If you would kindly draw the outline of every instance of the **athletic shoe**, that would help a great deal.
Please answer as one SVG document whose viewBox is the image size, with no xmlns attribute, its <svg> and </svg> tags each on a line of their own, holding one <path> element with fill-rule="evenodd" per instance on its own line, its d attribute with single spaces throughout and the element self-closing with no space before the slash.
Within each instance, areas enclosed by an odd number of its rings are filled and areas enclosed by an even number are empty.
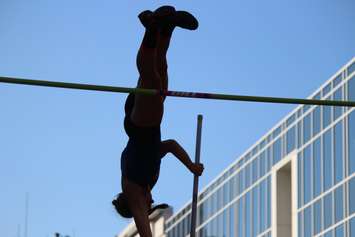
<svg viewBox="0 0 355 237">
<path fill-rule="evenodd" d="M 174 7 L 170 6 L 164 6 L 157 8 L 154 12 L 154 17 L 161 28 L 171 27 L 173 28 L 177 26 L 185 29 L 194 30 L 198 28 L 198 22 L 196 18 L 190 13 L 186 11 L 176 11 Z"/>
<path fill-rule="evenodd" d="M 155 22 L 154 16 L 152 11 L 148 10 L 144 10 L 146 11 L 141 12 L 138 16 L 139 19 L 142 24 L 145 28 L 147 28 L 151 26 L 153 22 Z"/>
</svg>

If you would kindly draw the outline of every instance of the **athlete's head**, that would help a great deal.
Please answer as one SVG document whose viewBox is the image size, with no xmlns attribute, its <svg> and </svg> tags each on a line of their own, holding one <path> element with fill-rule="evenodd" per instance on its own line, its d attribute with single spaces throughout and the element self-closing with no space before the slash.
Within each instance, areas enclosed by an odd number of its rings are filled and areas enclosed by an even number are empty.
<svg viewBox="0 0 355 237">
<path fill-rule="evenodd" d="M 128 203 L 126 197 L 123 193 L 120 193 L 117 198 L 112 201 L 112 203 L 114 206 L 116 210 L 122 217 L 127 218 L 132 218 L 133 216 L 128 206 Z"/>
</svg>

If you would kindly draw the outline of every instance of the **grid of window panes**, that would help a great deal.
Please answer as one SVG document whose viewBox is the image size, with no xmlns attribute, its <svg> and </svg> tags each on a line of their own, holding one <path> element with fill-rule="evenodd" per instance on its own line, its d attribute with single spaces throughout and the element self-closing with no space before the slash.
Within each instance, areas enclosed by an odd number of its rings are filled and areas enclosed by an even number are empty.
<svg viewBox="0 0 355 237">
<path fill-rule="evenodd" d="M 354 211 L 355 209 L 355 183 L 353 187 L 354 193 L 349 192 L 349 179 L 355 170 L 355 113 L 349 108 L 322 106 L 307 106 L 299 106 L 236 161 L 200 193 L 197 220 L 198 237 L 210 236 L 266 237 L 271 236 L 271 182 L 270 173 L 271 167 L 291 152 L 297 150 L 298 162 L 298 224 L 299 236 L 323 236 L 324 231 L 333 228 L 335 232 L 339 228 L 337 234 L 341 232 L 339 224 L 352 214 L 350 210 L 350 200 L 354 200 Z M 317 91 L 311 98 L 333 100 L 355 100 L 355 57 L 351 65 L 339 73 Z M 191 215 L 191 204 L 188 204 L 167 221 L 166 226 L 168 237 L 179 237 L 188 235 L 190 229 Z M 324 236 L 334 236 L 325 233 Z M 350 237 L 355 237 L 355 233 Z"/>
<path fill-rule="evenodd" d="M 319 236 L 323 237 L 343 237 L 348 236 L 355 237 L 355 229 L 350 227 L 354 220 L 348 223 L 348 220 L 355 215 L 355 110 L 350 108 L 346 109 L 338 107 L 317 107 L 309 112 L 300 123 L 303 125 L 303 135 L 300 140 L 298 158 L 298 236 L 303 237 Z M 355 63 L 352 63 L 343 74 L 345 78 L 343 82 L 327 89 L 324 87 L 322 92 L 325 98 L 338 100 L 345 98 L 351 101 L 355 101 Z"/>
</svg>

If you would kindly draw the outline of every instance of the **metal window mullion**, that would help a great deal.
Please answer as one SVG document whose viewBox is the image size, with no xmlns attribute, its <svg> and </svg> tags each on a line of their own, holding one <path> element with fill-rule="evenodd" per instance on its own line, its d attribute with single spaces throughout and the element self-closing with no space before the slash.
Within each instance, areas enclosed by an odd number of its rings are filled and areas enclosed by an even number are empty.
<svg viewBox="0 0 355 237">
<path fill-rule="evenodd" d="M 310 145 L 310 175 L 311 173 L 310 177 L 311 181 L 310 179 L 311 198 L 312 201 L 314 198 L 314 150 L 313 146 L 314 142 L 311 142 Z M 310 131 L 311 136 L 310 140 L 312 140 L 313 136 L 313 112 L 310 116 L 311 122 L 310 121 L 311 133 Z"/>
<path fill-rule="evenodd" d="M 242 215 L 244 218 L 245 221 L 246 217 L 245 219 L 245 212 L 246 214 L 245 209 L 246 211 L 245 204 L 245 199 L 244 197 L 246 196 L 242 196 L 240 199 L 240 206 L 243 206 L 243 210 Z M 244 222 L 244 228 L 242 228 L 242 236 L 245 236 L 246 230 L 246 226 Z"/>
<path fill-rule="evenodd" d="M 349 153 L 349 140 L 348 121 L 348 117 L 347 115 L 344 119 L 344 125 L 345 129 L 346 129 L 344 133 L 345 137 L 344 143 L 345 151 L 345 159 L 344 163 L 346 163 L 345 173 L 345 177 L 348 177 L 349 175 Z M 345 201 L 344 203 L 345 207 L 344 211 L 345 209 L 344 215 L 347 216 L 349 215 L 349 194 L 348 196 L 349 190 L 348 185 L 350 180 L 348 180 L 344 185 L 345 190 L 344 191 Z"/>
<path fill-rule="evenodd" d="M 319 193 L 323 193 L 324 191 L 324 181 L 323 183 L 324 177 L 323 179 L 324 174 L 323 169 L 324 171 L 323 162 L 323 133 L 320 137 L 320 164 L 321 162 L 320 171 L 320 184 L 321 192 Z M 321 219 L 321 230 L 323 230 L 324 226 L 324 213 L 323 198 L 321 198 L 321 214 L 322 212 Z M 321 124 L 322 122 L 322 113 L 321 114 Z M 320 110 L 322 111 L 322 109 Z M 322 126 L 321 127 L 322 129 Z"/>
<path fill-rule="evenodd" d="M 238 211 L 239 213 L 238 204 L 239 200 L 237 201 L 233 204 L 234 206 L 234 224 L 233 222 L 235 229 L 234 229 L 236 236 L 239 231 L 239 218 Z"/>
<path fill-rule="evenodd" d="M 260 173 L 261 169 L 260 166 L 261 160 L 261 156 L 259 153 L 258 157 L 255 158 L 256 166 L 257 166 L 256 169 L 257 176 L 256 174 L 256 180 L 254 181 L 258 181 L 261 177 L 261 171 Z"/>
<path fill-rule="evenodd" d="M 254 188 L 256 189 L 257 199 L 257 209 L 259 212 L 260 213 L 260 187 L 261 183 L 260 183 Z M 255 236 L 257 236 L 260 230 L 260 214 L 259 217 L 257 218 L 256 219 L 256 232 Z"/>
<path fill-rule="evenodd" d="M 343 158 L 342 167 L 342 174 L 343 172 L 342 181 L 346 176 L 347 178 L 346 166 L 347 168 L 347 160 L 346 143 L 347 138 L 346 140 L 347 135 L 346 124 L 345 125 L 346 118 L 344 118 L 341 120 L 342 126 L 341 128 L 342 132 L 342 143 L 341 147 L 342 151 L 342 160 Z"/>
<path fill-rule="evenodd" d="M 300 163 L 300 167 L 298 167 L 300 170 L 301 171 L 297 173 L 299 173 L 301 177 L 300 178 L 300 186 L 299 191 L 302 193 L 299 195 L 301 199 L 300 202 L 301 203 L 300 207 L 302 207 L 304 204 L 304 167 L 303 150 L 301 150 L 301 155 L 300 157 L 301 161 L 297 163 Z M 300 147 L 303 145 L 303 119 L 301 119 L 298 124 L 297 126 L 300 126 L 299 130 L 298 128 L 298 133 L 297 133 L 299 137 L 297 137 L 298 141 L 301 144 Z"/>
<path fill-rule="evenodd" d="M 332 182 L 331 186 L 334 186 L 335 182 L 335 128 L 336 124 L 332 123 L 334 122 L 334 108 L 335 107 L 331 106 L 331 112 L 330 116 L 331 122 L 331 132 L 330 130 L 331 136 L 331 163 L 332 167 L 331 172 L 332 178 Z M 333 95 L 332 93 L 329 97 L 329 99 L 333 100 Z M 334 218 L 333 220 L 335 220 Z"/>
<path fill-rule="evenodd" d="M 283 123 L 282 124 L 282 133 L 283 131 L 281 138 L 282 145 L 281 150 L 281 159 L 283 159 L 283 157 L 287 155 L 287 151 L 286 146 L 287 142 L 286 139 L 286 135 L 288 130 L 286 128 L 286 122 L 285 122 Z"/>
<path fill-rule="evenodd" d="M 266 179 L 265 184 L 265 188 L 263 200 L 264 200 L 264 221 L 265 219 L 264 224 L 265 229 L 264 231 L 266 230 L 268 226 L 267 225 L 268 222 L 267 217 L 268 219 L 267 212 L 267 198 L 268 186 L 268 182 Z"/>
<path fill-rule="evenodd" d="M 304 237 L 304 209 L 301 214 L 301 226 L 300 230 L 301 228 L 301 234 L 300 232 L 301 235 L 300 236 Z"/>
<path fill-rule="evenodd" d="M 324 209 L 324 199 L 323 196 L 320 200 L 321 206 L 321 215 L 322 213 L 321 218 L 321 232 L 325 231 L 324 230 L 324 212 L 325 214 Z"/>
<path fill-rule="evenodd" d="M 226 213 L 226 236 L 230 236 L 231 235 L 230 230 L 230 215 L 231 207 L 227 208 L 229 209 L 225 209 Z"/>
<path fill-rule="evenodd" d="M 249 199 L 249 224 L 250 222 L 249 230 L 252 237 L 253 235 L 252 236 L 253 231 L 253 210 L 252 205 L 253 207 L 252 194 L 252 190 L 248 191 L 250 192 Z M 246 199 L 247 194 L 245 194 L 245 202 L 247 201 L 247 197 Z M 256 234 L 255 236 L 257 236 Z M 246 207 L 246 204 L 245 205 Z"/>
<path fill-rule="evenodd" d="M 335 189 L 331 192 L 332 200 L 332 222 L 331 226 L 334 226 L 335 222 Z M 335 231 L 335 228 L 334 229 Z"/>
<path fill-rule="evenodd" d="M 310 217 L 311 223 L 311 235 L 313 235 L 314 231 L 314 220 L 313 222 L 314 218 L 314 214 L 313 205 L 309 206 L 311 213 L 311 219 Z"/>
<path fill-rule="evenodd" d="M 257 219 L 257 234 L 261 233 L 261 217 L 260 213 L 261 209 L 261 187 L 263 183 L 261 181 L 258 186 L 258 196 L 257 194 L 258 202 L 257 200 L 258 205 L 259 215 L 258 215 L 259 217 Z"/>
</svg>

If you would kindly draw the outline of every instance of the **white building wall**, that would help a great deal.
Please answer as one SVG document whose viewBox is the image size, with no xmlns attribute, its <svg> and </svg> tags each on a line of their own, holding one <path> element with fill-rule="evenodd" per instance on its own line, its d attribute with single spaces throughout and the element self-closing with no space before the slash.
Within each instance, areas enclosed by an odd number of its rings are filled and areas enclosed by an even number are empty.
<svg viewBox="0 0 355 237">
<path fill-rule="evenodd" d="M 150 217 L 150 225 L 152 232 L 152 236 L 155 237 L 166 237 L 165 232 L 165 222 L 172 214 L 172 208 L 167 208 L 169 209 L 155 211 Z M 133 220 L 121 233 L 116 236 L 119 237 L 140 237 L 140 236 L 137 231 L 136 225 L 135 224 Z"/>
</svg>

